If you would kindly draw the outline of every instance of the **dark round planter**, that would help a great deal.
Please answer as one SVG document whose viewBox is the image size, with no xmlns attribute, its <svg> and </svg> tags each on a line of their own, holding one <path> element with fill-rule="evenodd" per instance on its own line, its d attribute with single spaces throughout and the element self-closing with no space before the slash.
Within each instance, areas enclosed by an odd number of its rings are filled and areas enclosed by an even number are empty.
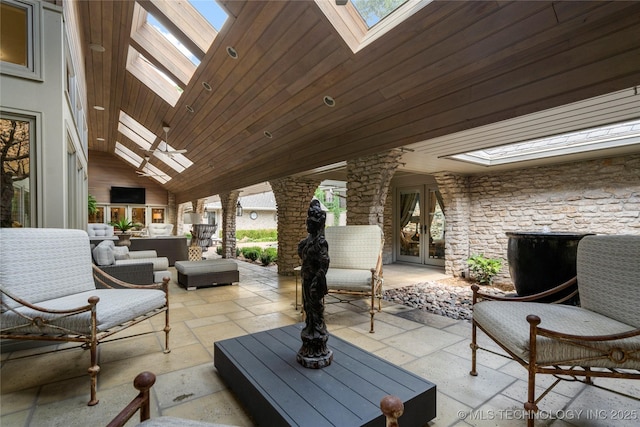
<svg viewBox="0 0 640 427">
<path fill-rule="evenodd" d="M 509 237 L 507 255 L 510 275 L 519 296 L 526 296 L 545 291 L 565 282 L 576 275 L 576 259 L 578 242 L 589 233 L 581 234 L 565 232 L 509 232 L 505 234 Z"/>
</svg>

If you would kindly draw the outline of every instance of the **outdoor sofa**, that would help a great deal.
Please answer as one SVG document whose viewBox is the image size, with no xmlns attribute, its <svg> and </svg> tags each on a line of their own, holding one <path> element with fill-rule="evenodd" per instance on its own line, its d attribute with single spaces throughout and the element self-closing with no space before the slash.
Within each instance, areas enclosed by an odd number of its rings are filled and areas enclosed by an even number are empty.
<svg viewBox="0 0 640 427">
<path fill-rule="evenodd" d="M 97 346 L 119 332 L 159 314 L 165 313 L 165 353 L 169 353 L 169 310 L 168 277 L 161 283 L 141 286 L 129 284 L 112 277 L 92 263 L 89 238 L 84 230 L 40 228 L 0 228 L 0 338 L 5 339 L 62 342 L 74 342 L 89 350 L 90 360 L 88 371 L 90 378 L 90 395 L 89 406 L 97 404 L 97 379 L 100 368 L 97 362 Z"/>
</svg>

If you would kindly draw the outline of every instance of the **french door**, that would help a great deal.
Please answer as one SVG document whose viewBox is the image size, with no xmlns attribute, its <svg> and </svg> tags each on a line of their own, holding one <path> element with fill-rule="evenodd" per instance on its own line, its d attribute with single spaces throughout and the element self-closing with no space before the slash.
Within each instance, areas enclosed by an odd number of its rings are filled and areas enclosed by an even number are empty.
<svg viewBox="0 0 640 427">
<path fill-rule="evenodd" d="M 437 188 L 425 186 L 399 188 L 396 206 L 396 234 L 397 261 L 431 265 L 444 265 L 445 255 L 445 224 L 444 207 L 442 198 Z"/>
</svg>

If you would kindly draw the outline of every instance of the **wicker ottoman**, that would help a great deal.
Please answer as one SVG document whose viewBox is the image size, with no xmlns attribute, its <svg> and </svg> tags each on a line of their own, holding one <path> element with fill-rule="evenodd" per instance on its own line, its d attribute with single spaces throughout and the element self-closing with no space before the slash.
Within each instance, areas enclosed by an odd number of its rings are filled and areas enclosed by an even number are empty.
<svg viewBox="0 0 640 427">
<path fill-rule="evenodd" d="M 189 261 L 175 261 L 175 267 L 177 272 L 179 284 L 188 290 L 193 290 L 199 287 L 210 286 L 216 284 L 231 284 L 234 282 L 239 282 L 239 275 L 237 262 L 229 259 L 209 259 L 211 260 Z"/>
</svg>

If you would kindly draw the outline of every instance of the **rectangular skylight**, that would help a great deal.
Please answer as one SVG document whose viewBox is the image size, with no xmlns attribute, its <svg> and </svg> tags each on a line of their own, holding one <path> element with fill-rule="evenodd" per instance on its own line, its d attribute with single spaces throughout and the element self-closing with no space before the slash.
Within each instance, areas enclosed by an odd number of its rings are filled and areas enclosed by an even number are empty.
<svg viewBox="0 0 640 427">
<path fill-rule="evenodd" d="M 143 158 L 119 142 L 116 141 L 115 148 L 115 154 L 123 159 L 132 165 L 137 168 L 143 162 Z"/>
<path fill-rule="evenodd" d="M 640 145 L 640 119 L 591 128 L 578 131 L 565 133 L 532 140 L 524 141 L 492 148 L 453 155 L 445 157 L 453 159 L 486 166 L 490 166 L 578 153 L 604 149 L 622 147 L 632 145 Z"/>
</svg>

